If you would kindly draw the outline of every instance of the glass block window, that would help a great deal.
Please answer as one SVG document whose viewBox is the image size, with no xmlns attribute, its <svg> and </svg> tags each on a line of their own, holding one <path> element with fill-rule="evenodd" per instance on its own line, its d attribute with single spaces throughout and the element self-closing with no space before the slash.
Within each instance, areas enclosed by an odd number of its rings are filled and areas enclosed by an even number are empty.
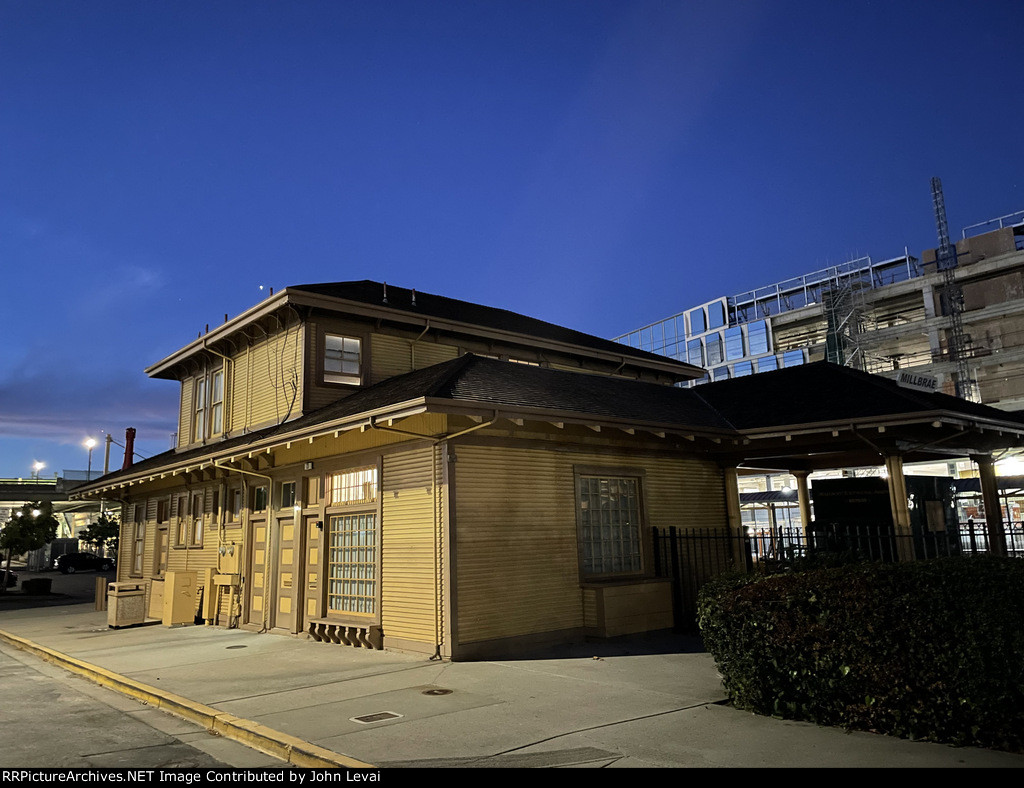
<svg viewBox="0 0 1024 788">
<path fill-rule="evenodd" d="M 361 339 L 328 334 L 325 338 L 324 367 L 324 382 L 351 385 L 359 385 L 361 381 L 360 373 Z"/>
<path fill-rule="evenodd" d="M 641 571 L 641 517 L 639 491 L 639 479 L 584 476 L 578 478 L 579 519 L 581 532 L 583 571 L 585 576 L 637 573 Z"/>
<path fill-rule="evenodd" d="M 360 514 L 331 516 L 328 549 L 328 610 L 332 612 L 370 614 L 377 613 L 377 543 L 376 516 L 373 512 Z"/>
<path fill-rule="evenodd" d="M 345 504 L 370 502 L 376 500 L 377 494 L 377 471 L 375 467 L 361 469 L 331 474 L 327 476 L 326 495 L 328 504 L 333 506 Z"/>
<path fill-rule="evenodd" d="M 725 339 L 726 359 L 731 361 L 743 358 L 744 354 L 744 350 L 743 329 L 738 326 L 731 328 L 725 330 Z"/>
</svg>

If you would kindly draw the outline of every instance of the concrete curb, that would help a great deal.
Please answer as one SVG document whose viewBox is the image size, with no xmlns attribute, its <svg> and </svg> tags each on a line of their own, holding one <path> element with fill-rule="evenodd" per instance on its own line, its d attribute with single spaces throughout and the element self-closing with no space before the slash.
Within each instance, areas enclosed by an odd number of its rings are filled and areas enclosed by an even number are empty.
<svg viewBox="0 0 1024 788">
<path fill-rule="evenodd" d="M 85 677 L 96 683 L 202 726 L 208 730 L 279 758 L 297 767 L 306 768 L 332 768 L 371 769 L 375 767 L 247 719 L 241 718 L 180 696 L 136 681 L 114 672 L 69 656 L 16 635 L 0 630 L 0 640 L 71 672 Z"/>
</svg>

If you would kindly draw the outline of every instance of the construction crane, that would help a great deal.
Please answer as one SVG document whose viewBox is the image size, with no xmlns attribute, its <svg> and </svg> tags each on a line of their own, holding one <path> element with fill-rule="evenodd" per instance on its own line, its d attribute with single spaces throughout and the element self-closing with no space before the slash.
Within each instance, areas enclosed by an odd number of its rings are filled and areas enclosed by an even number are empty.
<svg viewBox="0 0 1024 788">
<path fill-rule="evenodd" d="M 955 370 L 954 384 L 956 397 L 974 401 L 973 386 L 967 362 L 967 340 L 963 328 L 962 315 L 964 300 L 962 289 L 956 280 L 957 256 L 956 249 L 950 242 L 941 179 L 934 176 L 931 180 L 931 188 L 937 225 L 939 245 L 936 251 L 936 264 L 943 277 L 942 301 L 950 320 L 950 326 L 947 332 L 947 345 L 949 360 L 953 363 Z"/>
</svg>

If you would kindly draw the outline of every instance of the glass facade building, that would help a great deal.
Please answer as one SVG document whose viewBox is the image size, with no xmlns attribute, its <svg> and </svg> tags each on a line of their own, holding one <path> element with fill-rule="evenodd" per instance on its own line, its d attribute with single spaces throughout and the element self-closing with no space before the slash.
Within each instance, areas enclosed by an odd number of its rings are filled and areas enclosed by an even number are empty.
<svg viewBox="0 0 1024 788">
<path fill-rule="evenodd" d="M 860 289 L 881 287 L 923 276 L 924 272 L 917 259 L 906 255 L 874 264 L 868 256 L 760 288 L 709 301 L 615 338 L 619 343 L 668 356 L 706 369 L 705 377 L 679 385 L 695 385 L 712 380 L 722 380 L 802 364 L 811 360 L 811 344 L 797 339 L 779 339 L 773 331 L 772 318 L 807 307 L 822 305 L 830 293 L 842 287 Z"/>
</svg>

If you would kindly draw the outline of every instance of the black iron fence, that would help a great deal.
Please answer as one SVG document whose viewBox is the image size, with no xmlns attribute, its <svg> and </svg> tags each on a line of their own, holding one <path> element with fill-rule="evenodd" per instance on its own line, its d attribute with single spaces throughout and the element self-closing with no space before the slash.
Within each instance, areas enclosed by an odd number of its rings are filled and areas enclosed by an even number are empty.
<svg viewBox="0 0 1024 788">
<path fill-rule="evenodd" d="M 870 527 L 832 525 L 813 529 L 809 541 L 800 527 L 787 527 L 751 530 L 742 535 L 733 534 L 726 528 L 653 528 L 655 568 L 658 576 L 672 578 L 676 625 L 678 629 L 691 630 L 695 626 L 698 594 L 704 584 L 727 572 L 771 572 L 788 571 L 807 559 L 843 561 L 906 561 L 960 555 L 989 553 L 989 534 L 985 523 L 969 521 L 945 532 L 925 532 L 902 535 Z M 1024 558 L 1024 522 L 1004 523 L 1008 556 Z"/>
</svg>

